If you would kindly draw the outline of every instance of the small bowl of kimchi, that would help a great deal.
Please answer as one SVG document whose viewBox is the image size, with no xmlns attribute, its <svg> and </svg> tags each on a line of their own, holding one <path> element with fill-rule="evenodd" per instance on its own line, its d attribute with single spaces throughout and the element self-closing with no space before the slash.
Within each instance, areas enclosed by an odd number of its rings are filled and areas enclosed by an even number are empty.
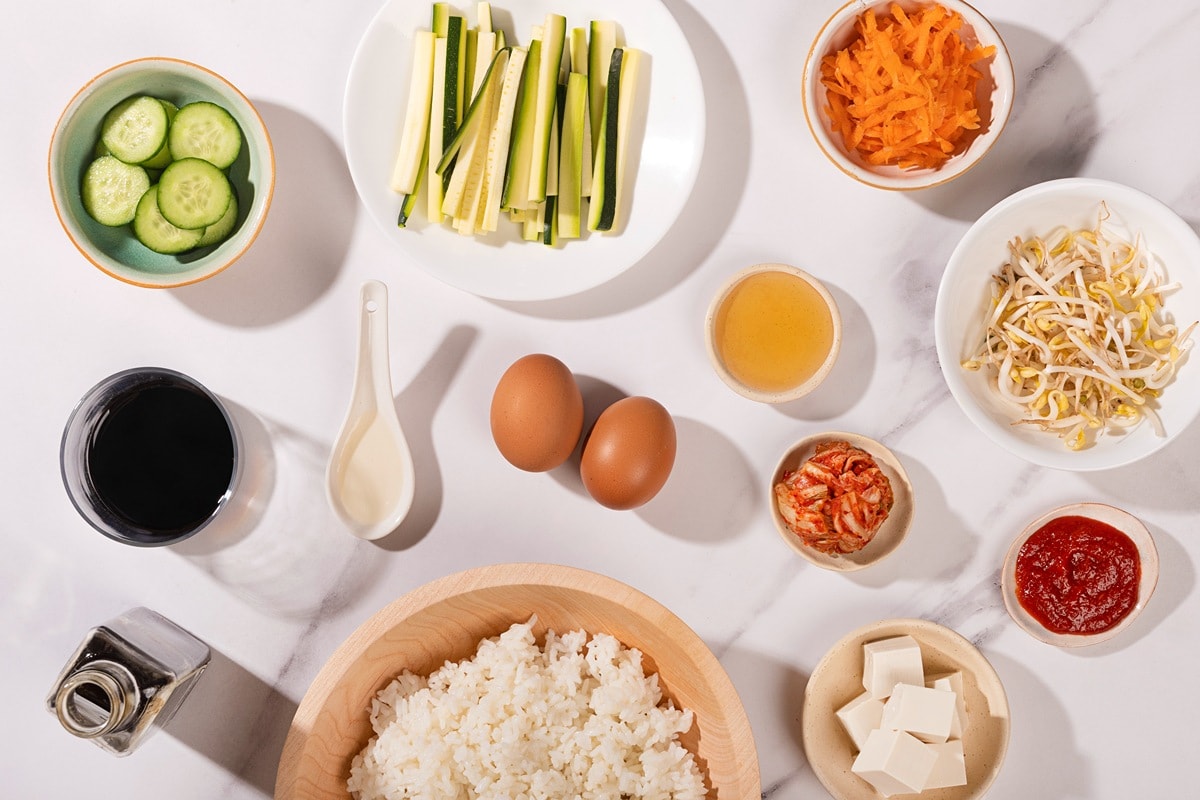
<svg viewBox="0 0 1200 800">
<path fill-rule="evenodd" d="M 839 170 L 868 185 L 887 190 L 915 190 L 940 185 L 961 175 L 977 164 L 998 140 L 1012 109 L 1016 84 L 1012 62 L 1002 38 L 986 17 L 962 0 L 879 2 L 852 0 L 836 11 L 819 31 L 807 55 L 802 80 L 803 105 L 808 126 L 822 152 Z"/>
<path fill-rule="evenodd" d="M 807 436 L 788 448 L 777 463 L 767 493 L 772 519 L 781 538 L 791 549 L 819 567 L 846 572 L 867 568 L 892 554 L 900 546 L 910 528 L 914 511 L 913 490 L 903 464 L 888 447 L 866 436 L 845 432 L 828 432 Z"/>
</svg>

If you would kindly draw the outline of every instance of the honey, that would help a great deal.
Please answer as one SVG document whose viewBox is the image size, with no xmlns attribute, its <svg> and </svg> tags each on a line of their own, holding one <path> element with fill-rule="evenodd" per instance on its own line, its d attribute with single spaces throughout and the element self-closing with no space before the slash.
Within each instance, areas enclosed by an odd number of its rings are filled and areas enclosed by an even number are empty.
<svg viewBox="0 0 1200 800">
<path fill-rule="evenodd" d="M 825 297 L 808 281 L 792 273 L 780 271 L 763 271 L 750 274 L 731 289 L 718 307 L 713 334 L 713 341 L 717 354 L 732 377 L 753 390 L 768 393 L 790 391 L 808 380 L 819 371 L 833 348 L 835 335 L 834 319 Z"/>
</svg>

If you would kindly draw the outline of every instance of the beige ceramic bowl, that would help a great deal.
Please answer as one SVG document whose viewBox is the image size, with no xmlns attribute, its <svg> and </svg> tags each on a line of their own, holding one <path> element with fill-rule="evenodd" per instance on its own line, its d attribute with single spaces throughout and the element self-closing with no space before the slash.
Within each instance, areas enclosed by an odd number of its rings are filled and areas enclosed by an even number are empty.
<svg viewBox="0 0 1200 800">
<path fill-rule="evenodd" d="M 153 288 L 177 287 L 203 280 L 227 268 L 246 252 L 259 234 L 271 203 L 275 179 L 275 164 L 272 144 L 266 126 L 251 102 L 229 81 L 202 66 L 173 58 L 143 58 L 114 66 L 90 80 L 68 103 L 54 130 L 49 152 L 48 171 L 52 200 L 61 225 L 79 252 L 98 269 L 126 283 Z M 243 134 L 242 151 L 228 172 L 238 200 L 238 219 L 230 236 L 219 244 L 177 255 L 158 254 L 138 243 L 130 226 L 107 227 L 90 218 L 81 201 L 82 176 L 93 157 L 104 115 L 120 101 L 140 93 L 168 100 L 179 106 L 202 99 L 224 107 L 235 118 Z"/>
<path fill-rule="evenodd" d="M 891 555 L 902 542 L 911 526 L 914 510 L 912 486 L 901 462 L 887 447 L 872 439 L 858 434 L 842 432 L 826 432 L 805 437 L 790 447 L 783 455 L 776 466 L 767 490 L 767 498 L 773 522 L 782 540 L 793 550 L 811 562 L 825 569 L 848 572 L 865 568 Z M 774 492 L 775 485 L 782 481 L 785 473 L 796 470 L 813 455 L 819 443 L 842 440 L 871 454 L 881 470 L 890 480 L 894 497 L 894 504 L 887 518 L 874 537 L 862 550 L 848 554 L 832 555 L 820 552 L 802 543 L 779 512 Z"/>
<path fill-rule="evenodd" d="M 823 58 L 847 47 L 855 39 L 854 22 L 865 10 L 872 9 L 878 17 L 888 16 L 892 0 L 874 2 L 851 0 L 836 11 L 820 29 L 807 55 L 802 80 L 803 105 L 808 126 L 821 150 L 833 164 L 848 175 L 868 185 L 887 190 L 915 190 L 935 186 L 956 178 L 978 163 L 997 141 L 1012 109 L 1015 91 L 1015 80 L 1011 58 L 1000 35 L 984 15 L 962 0 L 940 0 L 939 4 L 962 15 L 965 24 L 960 33 L 967 45 L 996 45 L 996 54 L 981 63 L 986 70 L 977 87 L 977 103 L 983 123 L 977 131 L 971 133 L 966 148 L 937 168 L 908 170 L 893 166 L 876 166 L 865 161 L 858 152 L 847 147 L 841 136 L 832 132 L 827 111 L 826 90 L 821 83 L 820 64 Z M 909 10 L 934 4 L 925 0 L 901 0 L 900 7 Z"/>
<path fill-rule="evenodd" d="M 857 752 L 835 712 L 863 692 L 863 644 L 899 635 L 910 635 L 920 644 L 925 675 L 957 671 L 962 672 L 967 720 L 963 735 L 967 780 L 966 786 L 934 790 L 908 796 L 927 800 L 973 800 L 983 797 L 999 772 L 1007 750 L 1010 731 L 1009 709 L 1006 694 L 995 669 L 967 639 L 942 625 L 919 619 L 893 619 L 870 624 L 847 634 L 828 651 L 811 674 L 805 690 L 802 720 L 802 736 L 807 758 L 819 780 L 836 800 L 877 800 L 880 796 L 871 785 L 850 770 Z"/>
<path fill-rule="evenodd" d="M 508 564 L 480 568 L 442 578 L 419 588 L 391 603 L 360 626 L 332 655 L 303 698 L 291 726 L 277 774 L 276 800 L 326 800 L 349 797 L 346 787 L 350 764 L 372 735 L 368 712 L 373 696 L 404 669 L 426 675 L 447 661 L 471 657 L 480 641 L 537 615 L 536 633 L 582 629 L 609 633 L 626 645 L 643 651 L 645 670 L 656 672 L 665 697 L 695 712 L 695 725 L 681 738 L 706 773 L 710 800 L 758 800 L 761 791 L 756 750 L 748 719 L 730 679 L 704 642 L 678 617 L 651 598 L 616 580 L 578 569 L 542 564 Z"/>
<path fill-rule="evenodd" d="M 1078 647 L 1096 644 L 1109 640 L 1127 628 L 1142 611 L 1153 593 L 1159 576 L 1159 561 L 1156 546 L 1146 526 L 1134 516 L 1116 507 L 1097 503 L 1079 503 L 1060 507 L 1031 522 L 1015 539 L 1008 552 L 1003 566 L 1002 579 L 1003 598 L 1009 614 L 1022 629 L 1040 641 L 1061 647 Z M 1091 634 L 1062 634 L 1047 629 L 1021 605 L 1016 592 L 1016 565 L 1021 548 L 1030 537 L 1050 521 L 1065 516 L 1083 516 L 1109 525 L 1127 535 L 1136 546 L 1140 557 L 1140 578 L 1137 602 L 1126 616 L 1114 626 L 1104 631 Z"/>
<path fill-rule="evenodd" d="M 839 354 L 842 334 L 840 312 L 833 297 L 819 280 L 803 270 L 787 265 L 775 263 L 764 263 L 745 268 L 732 275 L 722 286 L 711 301 L 705 320 L 706 347 L 712 366 L 722 380 L 737 393 L 752 400 L 767 403 L 781 403 L 799 399 L 816 389 L 832 370 Z M 718 333 L 722 309 L 749 277 L 768 272 L 790 275 L 807 283 L 820 297 L 830 312 L 833 328 L 832 344 L 823 362 L 811 376 L 799 384 L 780 390 L 766 390 L 751 386 L 732 373 L 722 354 Z"/>
</svg>

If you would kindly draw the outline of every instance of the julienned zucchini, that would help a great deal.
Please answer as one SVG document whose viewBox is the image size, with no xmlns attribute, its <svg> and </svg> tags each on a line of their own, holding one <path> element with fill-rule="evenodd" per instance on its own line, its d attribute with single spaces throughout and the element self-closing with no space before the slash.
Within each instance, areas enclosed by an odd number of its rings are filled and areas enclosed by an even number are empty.
<svg viewBox="0 0 1200 800">
<path fill-rule="evenodd" d="M 539 73 L 542 49 L 542 41 L 534 38 L 529 45 L 515 113 L 501 208 L 524 210 L 530 207 L 528 186 L 534 146 L 533 137 L 537 98 L 537 77 Z"/>
<path fill-rule="evenodd" d="M 414 69 L 392 186 L 401 196 L 398 226 L 406 226 L 420 190 L 426 194 L 429 217 L 465 234 L 496 230 L 502 209 L 521 227 L 523 238 L 550 243 L 581 236 L 583 228 L 605 232 L 617 230 L 621 221 L 630 121 L 636 115 L 634 103 L 640 54 L 622 46 L 615 21 L 595 20 L 587 27 L 568 30 L 564 16 L 550 13 L 533 29 L 529 47 L 508 46 L 504 31 L 493 28 L 490 4 L 477 4 L 477 28 L 473 28 L 445 2 L 433 3 L 432 31 L 414 37 Z"/>
<path fill-rule="evenodd" d="M 577 72 L 570 72 L 563 92 L 560 117 L 562 121 L 559 142 L 558 199 L 556 203 L 558 234 L 561 238 L 578 238 L 581 234 L 582 184 L 584 165 L 587 95 L 587 77 Z"/>
<path fill-rule="evenodd" d="M 536 86 L 537 91 L 532 135 L 533 139 L 528 193 L 531 203 L 539 203 L 545 200 L 547 193 L 547 175 L 551 157 L 550 147 L 551 131 L 555 124 L 559 74 L 565 41 L 566 19 L 561 15 L 548 13 L 542 27 L 541 51 Z"/>
<path fill-rule="evenodd" d="M 617 190 L 617 172 L 618 114 L 620 106 L 621 73 L 623 57 L 623 48 L 614 48 L 611 53 L 598 138 L 596 143 L 591 201 L 589 209 L 588 230 L 607 231 L 611 229 L 615 218 Z"/>
<path fill-rule="evenodd" d="M 406 195 L 414 193 L 421 167 L 421 158 L 428 137 L 429 123 L 429 112 L 433 88 L 435 34 L 431 31 L 419 31 L 414 35 L 412 69 L 403 131 L 390 185 L 393 191 Z"/>
</svg>

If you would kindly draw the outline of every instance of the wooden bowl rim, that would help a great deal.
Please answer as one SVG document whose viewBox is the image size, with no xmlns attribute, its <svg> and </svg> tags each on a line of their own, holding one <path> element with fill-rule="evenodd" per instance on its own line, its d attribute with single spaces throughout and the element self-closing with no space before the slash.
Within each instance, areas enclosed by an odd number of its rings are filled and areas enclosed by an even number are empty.
<svg viewBox="0 0 1200 800">
<path fill-rule="evenodd" d="M 358 626 L 332 653 L 309 686 L 292 720 L 277 770 L 274 797 L 280 799 L 289 797 L 316 721 L 350 669 L 374 645 L 383 631 L 392 629 L 426 609 L 459 596 L 482 590 L 515 586 L 540 586 L 581 592 L 626 607 L 661 630 L 664 637 L 687 649 L 707 683 L 720 691 L 713 693 L 724 699 L 719 703 L 730 740 L 748 742 L 752 763 L 740 765 L 742 784 L 730 788 L 743 794 L 733 795 L 736 800 L 753 800 L 761 795 L 761 782 L 752 729 L 736 688 L 714 654 L 694 630 L 665 606 L 639 590 L 608 576 L 576 567 L 528 562 L 519 562 L 471 568 L 430 581 L 393 600 Z M 713 792 L 723 799 L 730 795 Z M 654 653 L 645 653 L 653 661 Z"/>
</svg>

